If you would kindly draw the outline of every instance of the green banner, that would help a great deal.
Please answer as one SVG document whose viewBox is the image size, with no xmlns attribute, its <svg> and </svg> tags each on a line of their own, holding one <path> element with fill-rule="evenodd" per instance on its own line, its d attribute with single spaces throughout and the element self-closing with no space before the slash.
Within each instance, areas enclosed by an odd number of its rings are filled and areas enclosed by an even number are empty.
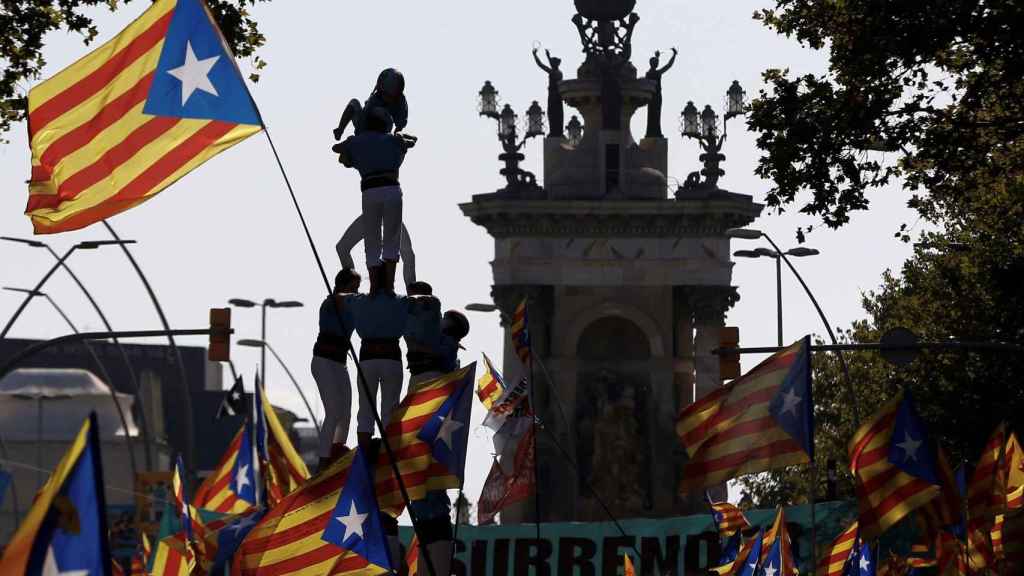
<svg viewBox="0 0 1024 576">
<path fill-rule="evenodd" d="M 678 576 L 700 574 L 717 562 L 721 544 L 710 513 L 700 515 L 661 519 L 621 520 L 622 532 L 612 522 L 574 523 L 546 523 L 541 525 L 541 539 L 537 541 L 535 524 L 525 524 L 490 526 L 459 526 L 456 542 L 457 553 L 452 571 L 454 575 L 493 576 L 573 576 L 613 576 L 622 573 L 623 554 L 629 552 L 641 574 Z M 820 547 L 831 542 L 856 516 L 856 508 L 853 502 L 830 502 L 815 505 L 816 539 Z M 810 573 L 811 510 L 809 505 L 786 508 L 786 519 L 801 573 Z M 775 515 L 775 510 L 752 510 L 744 513 L 753 526 L 770 527 Z M 412 528 L 402 527 L 402 542 L 407 546 L 412 536 Z"/>
</svg>

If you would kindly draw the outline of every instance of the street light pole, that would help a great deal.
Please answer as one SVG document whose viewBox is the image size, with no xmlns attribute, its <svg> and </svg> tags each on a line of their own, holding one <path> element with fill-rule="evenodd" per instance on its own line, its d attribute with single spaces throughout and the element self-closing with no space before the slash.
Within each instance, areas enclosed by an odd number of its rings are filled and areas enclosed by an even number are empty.
<svg viewBox="0 0 1024 576">
<path fill-rule="evenodd" d="M 261 336 L 260 341 L 265 342 L 267 341 L 266 333 L 267 329 L 267 308 L 296 308 L 304 306 L 302 302 L 292 300 L 288 301 L 277 301 L 272 298 L 265 298 L 260 305 L 261 309 Z M 239 298 L 233 298 L 228 301 L 229 305 L 244 308 L 253 308 L 258 305 L 255 301 Z M 265 347 L 261 349 L 260 366 L 264 387 L 268 384 L 266 357 L 266 352 Z"/>
<path fill-rule="evenodd" d="M 309 414 L 318 435 L 320 432 L 320 426 L 317 420 L 310 403 L 301 388 L 297 380 L 283 360 L 266 340 L 241 339 L 236 343 L 241 346 L 252 347 L 258 347 L 265 351 L 269 349 L 271 353 L 284 370 L 301 398 Z"/>
<path fill-rule="evenodd" d="M 776 268 L 777 306 L 777 344 L 780 348 L 784 345 L 783 326 L 783 312 L 781 275 L 782 271 L 781 267 L 783 255 L 779 251 L 766 248 L 759 248 L 755 250 L 737 250 L 733 255 L 738 257 L 753 258 L 766 257 L 774 259 Z M 818 255 L 820 253 L 818 250 L 804 247 L 798 247 L 786 251 L 784 255 L 799 257 Z"/>
<path fill-rule="evenodd" d="M 777 289 L 777 342 L 779 346 L 783 346 L 783 311 L 782 294 L 781 271 L 781 258 L 777 256 L 775 259 L 777 281 L 776 285 Z"/>
<path fill-rule="evenodd" d="M 136 402 L 140 405 L 139 418 L 143 437 L 145 462 L 147 470 L 153 470 L 152 443 L 152 436 L 141 397 L 141 390 L 134 367 L 125 348 L 117 338 L 113 338 L 112 341 L 118 349 L 126 368 Z M 112 326 L 98 303 L 84 284 L 65 261 L 61 265 L 69 276 L 75 283 L 94 309 L 107 331 L 113 332 Z M 55 260 L 60 261 L 60 256 L 49 244 L 36 240 L 7 237 L 1 239 L 26 245 L 35 248 L 45 248 Z M 26 290 L 18 290 L 16 291 L 31 292 Z M 56 305 L 51 299 L 51 304 Z"/>
</svg>

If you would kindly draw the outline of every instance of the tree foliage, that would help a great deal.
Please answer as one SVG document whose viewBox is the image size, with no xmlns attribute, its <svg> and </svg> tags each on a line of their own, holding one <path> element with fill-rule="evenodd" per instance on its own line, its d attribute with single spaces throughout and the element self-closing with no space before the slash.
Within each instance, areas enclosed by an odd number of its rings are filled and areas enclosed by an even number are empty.
<svg viewBox="0 0 1024 576">
<path fill-rule="evenodd" d="M 846 224 L 852 212 L 869 207 L 868 191 L 889 185 L 901 185 L 911 193 L 907 202 L 927 218 L 937 218 L 967 190 L 985 189 L 1009 175 L 1024 173 L 1020 144 L 1024 133 L 1024 36 L 1013 22 L 1024 22 L 1024 4 L 1016 0 L 937 0 L 932 2 L 777 0 L 775 7 L 755 14 L 766 26 L 809 47 L 829 52 L 828 72 L 793 77 L 788 70 L 771 69 L 763 74 L 768 85 L 753 102 L 748 126 L 759 134 L 757 144 L 763 152 L 755 172 L 774 183 L 766 201 L 779 211 L 800 202 L 800 211 L 818 217 L 830 228 Z"/>
<path fill-rule="evenodd" d="M 855 342 L 877 342 L 882 334 L 893 327 L 908 327 L 924 341 L 966 340 L 1024 343 L 1024 291 L 1020 287 L 1024 269 L 1024 208 L 1018 200 L 1024 192 L 1024 180 L 1013 178 L 985 189 L 965 192 L 955 211 L 946 209 L 941 232 L 924 234 L 899 274 L 885 273 L 880 287 L 862 298 L 867 317 L 843 332 L 843 339 Z M 953 463 L 976 462 L 985 441 L 1000 421 L 1005 421 L 1019 434 L 1024 433 L 1024 354 L 1010 352 L 960 351 L 927 351 L 905 368 L 896 368 L 871 351 L 846 355 L 862 422 L 902 386 L 909 387 L 934 439 L 947 451 Z M 825 495 L 824 465 L 830 457 L 839 464 L 838 496 L 852 498 L 852 479 L 847 471 L 846 445 L 855 431 L 848 391 L 834 355 L 817 353 L 813 358 L 816 431 L 816 453 L 820 469 L 817 495 Z M 793 468 L 741 480 L 743 489 L 757 505 L 807 501 L 810 475 L 806 468 Z"/>
<path fill-rule="evenodd" d="M 0 0 L 0 64 L 3 68 L 0 74 L 0 134 L 9 130 L 12 124 L 23 119 L 26 112 L 26 97 L 29 86 L 37 80 L 46 63 L 44 53 L 48 33 L 62 31 L 79 35 L 87 46 L 97 38 L 99 32 L 91 15 L 98 8 L 105 8 L 115 12 L 130 1 L 106 0 Z M 206 3 L 236 56 L 240 58 L 254 57 L 254 68 L 258 71 L 266 64 L 255 52 L 265 44 L 265 39 L 249 10 L 257 3 L 269 0 L 207 0 Z M 250 76 L 253 81 L 258 80 L 258 74 L 254 73 Z"/>
</svg>

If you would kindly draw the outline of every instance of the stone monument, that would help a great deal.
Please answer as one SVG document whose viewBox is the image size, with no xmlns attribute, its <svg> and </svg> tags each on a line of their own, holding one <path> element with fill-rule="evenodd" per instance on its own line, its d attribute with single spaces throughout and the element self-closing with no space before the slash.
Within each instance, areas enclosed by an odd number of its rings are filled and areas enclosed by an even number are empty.
<svg viewBox="0 0 1024 576">
<path fill-rule="evenodd" d="M 547 431 L 538 433 L 538 470 L 543 521 L 600 521 L 609 520 L 590 492 L 591 486 L 618 518 L 673 516 L 706 510 L 699 495 L 680 496 L 677 489 L 685 455 L 674 432 L 676 416 L 696 398 L 721 385 L 714 348 L 727 311 L 739 297 L 731 282 L 730 245 L 725 230 L 750 224 L 763 208 L 748 196 L 709 186 L 679 191 L 670 200 L 667 182 L 667 139 L 652 136 L 635 141 L 630 131 L 630 118 L 656 96 L 657 82 L 640 77 L 630 60 L 632 35 L 639 18 L 632 10 L 636 0 L 576 0 L 574 23 L 583 43 L 584 60 L 574 77 L 558 84 L 560 97 L 584 118 L 583 135 L 576 144 L 562 136 L 544 138 L 543 185 L 526 194 L 513 187 L 478 195 L 460 206 L 465 215 L 486 230 L 495 240 L 492 298 L 502 312 L 505 334 L 504 373 L 508 382 L 524 371 L 511 347 L 509 319 L 520 300 L 528 297 L 538 415 Z M 533 521 L 533 503 L 503 513 L 503 522 Z M 548 432 L 571 454 L 572 464 L 560 454 Z"/>
</svg>

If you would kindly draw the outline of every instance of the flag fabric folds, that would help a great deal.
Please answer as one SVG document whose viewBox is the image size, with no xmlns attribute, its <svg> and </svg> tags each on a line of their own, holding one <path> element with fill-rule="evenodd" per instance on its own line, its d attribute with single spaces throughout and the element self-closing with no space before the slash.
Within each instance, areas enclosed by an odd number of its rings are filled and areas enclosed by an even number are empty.
<svg viewBox="0 0 1024 576">
<path fill-rule="evenodd" d="M 390 570 L 388 546 L 374 492 L 371 464 L 364 454 L 361 448 L 357 448 L 344 486 L 338 499 L 331 518 L 322 534 L 322 539 L 333 544 L 339 548 L 355 552 L 372 564 Z"/>
<path fill-rule="evenodd" d="M 410 576 L 416 576 L 418 572 L 419 546 L 418 537 L 414 534 L 406 555 L 405 560 L 407 568 L 407 574 Z"/>
<path fill-rule="evenodd" d="M 751 526 L 741 510 L 733 504 L 726 502 L 713 502 L 706 491 L 705 498 L 712 510 L 712 516 L 719 534 L 724 537 L 729 537 L 738 532 Z"/>
<path fill-rule="evenodd" d="M 273 506 L 289 493 L 296 489 L 310 477 L 308 469 L 294 446 L 267 397 L 258 377 L 256 383 L 257 392 L 255 400 L 256 406 L 256 450 L 260 460 L 260 467 L 266 487 L 268 505 Z"/>
<path fill-rule="evenodd" d="M 145 532 L 140 532 L 140 544 L 139 548 L 133 556 L 131 563 L 130 576 L 148 576 L 148 565 L 152 553 L 150 541 Z"/>
<path fill-rule="evenodd" d="M 215 420 L 220 420 L 226 416 L 235 416 L 244 412 L 245 408 L 245 400 L 243 380 L 241 375 L 238 375 L 235 380 L 232 386 L 224 395 L 216 413 Z"/>
<path fill-rule="evenodd" d="M 391 420 L 384 429 L 387 439 L 396 460 L 396 464 L 410 499 L 417 500 L 424 498 L 428 490 L 435 487 L 428 485 L 432 465 L 436 462 L 432 453 L 433 446 L 419 437 L 421 430 L 445 404 L 454 393 L 471 384 L 475 378 L 476 362 L 466 367 L 422 383 L 410 391 L 392 413 Z M 394 475 L 394 469 L 387 457 L 386 451 L 381 450 L 377 461 L 375 475 L 375 488 L 379 506 L 382 511 L 394 517 L 400 515 L 405 505 L 398 482 Z"/>
<path fill-rule="evenodd" d="M 144 202 L 210 158 L 261 130 L 261 119 L 227 45 L 202 0 L 158 0 L 114 38 L 28 92 L 28 123 L 32 162 L 27 209 L 36 233 L 53 233 L 81 228 Z"/>
<path fill-rule="evenodd" d="M 527 299 L 525 296 L 514 310 L 511 329 L 511 338 L 514 350 L 517 356 L 525 366 L 529 366 L 531 358 L 531 342 L 529 330 L 528 317 Z"/>
<path fill-rule="evenodd" d="M 992 434 L 984 447 L 967 486 L 967 495 L 969 515 L 971 524 L 977 526 L 991 524 L 995 515 L 1004 510 L 1006 503 L 1006 487 L 1007 475 L 1005 465 L 1006 429 L 1004 424 L 1000 424 Z"/>
<path fill-rule="evenodd" d="M 496 458 L 492 463 L 492 467 L 486 480 L 477 503 L 478 515 L 478 524 L 483 525 L 492 524 L 497 514 L 506 507 L 526 499 L 535 491 L 534 478 L 535 452 L 534 431 L 530 428 L 519 441 L 514 458 L 514 469 L 507 475 Z"/>
<path fill-rule="evenodd" d="M 636 572 L 632 560 L 628 554 L 624 554 L 624 576 L 636 576 Z"/>
<path fill-rule="evenodd" d="M 684 410 L 677 423 L 677 432 L 690 457 L 684 466 L 680 490 L 686 492 L 719 484 L 743 474 L 759 472 L 779 467 L 807 463 L 813 460 L 813 405 L 811 393 L 810 340 L 807 337 L 771 356 L 751 371 Z"/>
<path fill-rule="evenodd" d="M 791 540 L 786 526 L 784 509 L 780 506 L 771 527 L 764 533 L 762 547 L 760 554 L 763 559 L 761 564 L 762 568 L 767 568 L 767 562 L 774 549 L 778 549 L 776 566 L 779 570 L 778 575 L 796 574 L 796 564 L 794 559 Z"/>
<path fill-rule="evenodd" d="M 189 547 L 183 532 L 179 532 L 160 539 L 155 550 L 150 572 L 151 576 L 191 576 L 196 566 L 196 560 Z"/>
<path fill-rule="evenodd" d="M 309 576 L 347 574 L 360 575 L 381 574 L 387 571 L 372 564 L 354 551 L 344 551 L 332 543 L 324 541 L 322 536 L 329 523 L 335 520 L 335 509 L 350 472 L 355 456 L 355 451 L 349 451 L 324 471 L 312 478 L 297 490 L 285 496 L 283 500 L 270 510 L 248 534 L 239 547 L 232 562 L 232 574 L 236 576 Z"/>
<path fill-rule="evenodd" d="M 426 423 L 418 434 L 418 439 L 429 443 L 434 460 L 428 469 L 427 490 L 459 489 L 463 486 L 464 472 L 468 446 L 468 438 L 472 405 L 471 380 L 465 379 Z"/>
<path fill-rule="evenodd" d="M 860 512 L 859 522 L 862 539 L 872 540 L 915 509 L 927 503 L 940 493 L 936 450 L 929 440 L 923 423 L 914 408 L 909 392 L 904 392 L 887 402 L 874 417 L 860 427 L 851 440 L 848 448 Z"/>
<path fill-rule="evenodd" d="M 855 521 L 835 538 L 820 560 L 817 569 L 817 576 L 843 576 L 847 564 L 854 554 L 858 539 L 858 523 Z"/>
<path fill-rule="evenodd" d="M 878 569 L 871 546 L 868 542 L 858 542 L 855 548 L 853 556 L 850 559 L 850 564 L 847 573 L 851 576 L 876 576 Z"/>
<path fill-rule="evenodd" d="M 109 547 L 103 477 L 100 453 L 100 443 L 96 417 L 94 412 L 85 421 L 71 445 L 36 496 L 31 509 L 5 547 L 0 562 L 0 574 L 35 576 L 62 574 L 86 574 L 98 576 L 109 576 L 111 571 L 111 555 Z"/>
<path fill-rule="evenodd" d="M 1024 451 L 1015 433 L 1012 432 L 1008 435 L 1005 450 L 1005 458 L 1004 462 L 1006 478 L 1007 491 L 1011 492 L 1018 487 L 1024 486 Z"/>
<path fill-rule="evenodd" d="M 719 566 L 710 568 L 711 571 L 723 576 L 753 576 L 759 564 L 760 554 L 763 542 L 763 530 L 759 530 L 757 537 L 745 540 L 742 539 L 742 532 L 737 532 L 733 537 L 742 540 L 735 557 L 730 559 L 722 558 Z"/>
<path fill-rule="evenodd" d="M 505 388 L 504 383 L 500 374 L 494 367 L 491 361 L 486 354 L 483 354 L 484 368 L 484 372 L 478 380 L 476 394 L 486 410 L 490 411 L 493 405 L 502 395 Z"/>
<path fill-rule="evenodd" d="M 251 447 L 252 429 L 247 421 L 235 435 L 214 472 L 205 479 L 195 493 L 194 502 L 197 507 L 225 514 L 239 514 L 252 508 L 255 504 L 255 487 L 256 483 L 253 466 L 253 451 Z M 240 485 L 246 497 L 240 496 L 237 490 Z M 246 486 L 251 486 L 250 491 L 245 492 Z M 238 474 L 241 469 L 242 475 Z"/>
</svg>

